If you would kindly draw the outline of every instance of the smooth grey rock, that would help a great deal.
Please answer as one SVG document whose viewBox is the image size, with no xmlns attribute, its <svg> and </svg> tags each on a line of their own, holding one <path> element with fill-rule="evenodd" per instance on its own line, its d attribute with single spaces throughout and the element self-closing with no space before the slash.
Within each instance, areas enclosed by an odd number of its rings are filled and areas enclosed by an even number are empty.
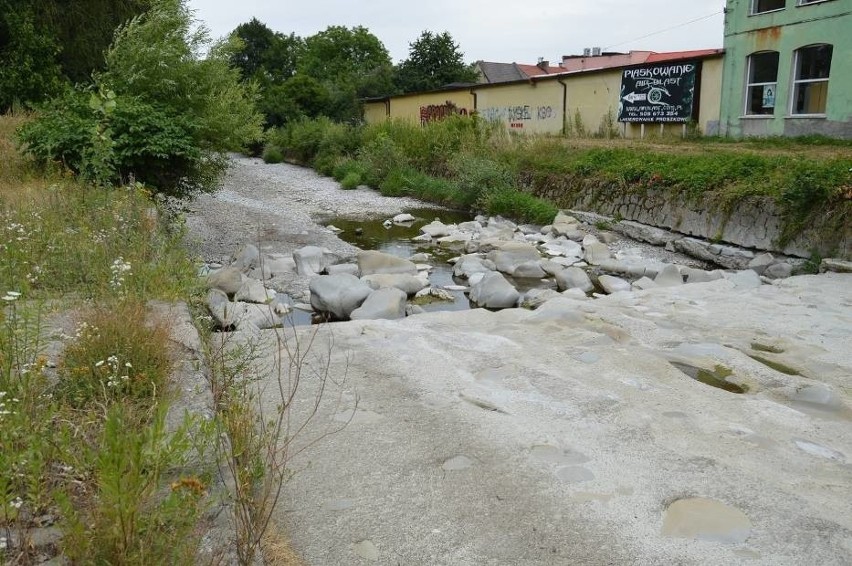
<svg viewBox="0 0 852 566">
<path fill-rule="evenodd" d="M 584 260 L 591 265 L 597 265 L 611 258 L 611 253 L 608 247 L 604 244 L 598 241 L 593 241 L 588 244 L 584 244 Z"/>
<path fill-rule="evenodd" d="M 360 274 L 359 269 L 357 264 L 348 264 L 341 264 L 331 265 L 327 267 L 325 271 L 329 275 L 345 274 L 349 274 L 357 277 Z"/>
<path fill-rule="evenodd" d="M 468 283 L 472 286 L 477 284 L 482 281 L 487 273 L 491 273 L 490 272 L 479 272 L 471 274 L 468 279 Z"/>
<path fill-rule="evenodd" d="M 553 276 L 562 271 L 566 266 L 560 263 L 551 260 L 545 259 L 546 260 L 541 260 L 539 264 L 542 270 L 547 274 Z"/>
<path fill-rule="evenodd" d="M 427 234 L 422 234 L 411 238 L 411 241 L 416 242 L 430 242 L 433 238 Z"/>
<path fill-rule="evenodd" d="M 726 279 L 732 281 L 737 288 L 755 288 L 759 287 L 763 284 L 758 274 L 752 270 L 744 270 L 730 273 L 726 272 L 723 277 Z"/>
<path fill-rule="evenodd" d="M 350 318 L 353 320 L 365 320 L 386 319 L 393 320 L 405 317 L 406 308 L 405 310 L 407 296 L 404 292 L 396 288 L 382 288 L 370 294 L 360 307 L 351 312 Z"/>
<path fill-rule="evenodd" d="M 712 271 L 708 271 L 692 268 L 685 268 L 684 271 L 687 283 L 700 283 L 713 281 L 722 278 L 722 272 L 717 270 Z"/>
<path fill-rule="evenodd" d="M 852 261 L 848 261 L 838 258 L 824 258 L 820 263 L 820 272 L 852 273 Z"/>
<path fill-rule="evenodd" d="M 657 286 L 662 287 L 670 287 L 683 285 L 684 281 L 680 271 L 676 265 L 672 264 L 668 264 L 658 273 L 654 280 Z"/>
<path fill-rule="evenodd" d="M 227 295 L 220 289 L 213 288 L 208 291 L 207 300 L 207 306 L 217 326 L 223 329 L 235 325 L 243 316 L 245 312 L 244 303 L 234 303 L 230 302 Z"/>
<path fill-rule="evenodd" d="M 547 275 L 540 265 L 540 260 L 536 260 L 523 263 L 515 267 L 515 268 L 511 275 L 514 277 L 521 279 L 542 279 Z"/>
<path fill-rule="evenodd" d="M 518 225 L 518 231 L 526 235 L 536 235 L 541 236 L 541 226 L 528 224 Z"/>
<path fill-rule="evenodd" d="M 553 289 L 545 289 L 535 288 L 526 292 L 519 300 L 518 306 L 523 308 L 536 309 L 549 300 L 562 295 Z"/>
<path fill-rule="evenodd" d="M 315 310 L 330 313 L 340 319 L 347 319 L 352 312 L 362 304 L 373 291 L 368 285 L 352 275 L 346 274 L 330 275 L 316 276 L 311 279 L 309 284 L 311 305 Z"/>
<path fill-rule="evenodd" d="M 607 294 L 610 294 L 621 291 L 631 291 L 631 286 L 629 282 L 621 278 L 608 275 L 602 275 L 598 277 L 598 282 Z"/>
<path fill-rule="evenodd" d="M 229 295 L 233 295 L 242 287 L 243 281 L 243 276 L 239 268 L 229 266 L 218 270 L 210 274 L 207 279 L 207 283 L 208 287 L 218 289 Z"/>
<path fill-rule="evenodd" d="M 299 275 L 306 276 L 310 276 L 321 273 L 330 265 L 334 263 L 333 258 L 329 250 L 315 246 L 306 246 L 293 251 L 293 258 L 296 266 L 296 270 Z"/>
<path fill-rule="evenodd" d="M 362 276 L 370 275 L 379 273 L 386 274 L 403 274 L 416 275 L 418 271 L 415 264 L 409 260 L 378 251 L 372 250 L 358 252 L 357 257 L 357 262 Z"/>
<path fill-rule="evenodd" d="M 629 238 L 659 246 L 664 246 L 679 237 L 666 230 L 631 221 L 621 221 L 613 226 L 614 230 Z"/>
<path fill-rule="evenodd" d="M 258 248 L 251 244 L 247 244 L 237 252 L 231 262 L 231 266 L 236 268 L 243 272 L 247 272 L 259 266 L 260 258 L 260 254 Z"/>
<path fill-rule="evenodd" d="M 421 227 L 420 231 L 432 238 L 438 238 L 450 235 L 452 231 L 450 227 L 437 220 L 432 222 Z"/>
<path fill-rule="evenodd" d="M 585 318 L 583 313 L 578 306 L 577 301 L 571 298 L 559 295 L 561 296 L 552 298 L 544 303 L 530 315 L 528 320 L 536 322 L 555 321 L 578 324 L 584 322 Z"/>
<path fill-rule="evenodd" d="M 594 243 L 600 243 L 600 241 L 597 236 L 596 236 L 592 234 L 588 234 L 583 237 L 583 238 L 581 243 L 584 248 Z"/>
<path fill-rule="evenodd" d="M 775 257 L 770 253 L 763 253 L 753 258 L 747 265 L 748 268 L 754 271 L 759 275 L 763 275 L 767 268 L 775 262 Z"/>
<path fill-rule="evenodd" d="M 658 284 L 653 280 L 647 277 L 642 277 L 632 283 L 632 287 L 638 290 L 645 290 L 658 287 Z"/>
<path fill-rule="evenodd" d="M 483 226 L 480 222 L 476 221 L 469 221 L 467 222 L 459 223 L 457 227 L 460 231 L 477 233 L 482 232 Z"/>
<path fill-rule="evenodd" d="M 567 215 L 563 212 L 559 211 L 553 221 L 551 227 L 551 233 L 562 236 L 577 229 L 579 222 L 576 218 Z"/>
<path fill-rule="evenodd" d="M 410 214 L 406 213 L 402 213 L 397 215 L 392 218 L 393 223 L 400 224 L 408 223 L 413 222 L 416 220 L 414 216 Z"/>
<path fill-rule="evenodd" d="M 510 308 L 515 306 L 520 296 L 518 292 L 505 278 L 501 273 L 496 272 L 492 272 L 485 275 L 482 280 L 472 286 L 470 292 L 470 299 L 478 306 L 489 308 Z"/>
<path fill-rule="evenodd" d="M 508 274 L 513 274 L 516 267 L 524 263 L 533 261 L 537 263 L 541 258 L 541 256 L 536 248 L 529 243 L 512 241 L 503 243 L 496 249 L 488 253 L 487 258 L 494 262 L 496 269 L 501 272 Z"/>
<path fill-rule="evenodd" d="M 431 258 L 430 254 L 421 252 L 422 253 L 417 253 L 409 257 L 408 260 L 416 264 L 421 263 L 425 263 L 429 262 Z"/>
<path fill-rule="evenodd" d="M 445 248 L 460 247 L 471 241 L 472 237 L 470 233 L 456 232 L 449 235 L 436 239 L 438 245 Z"/>
<path fill-rule="evenodd" d="M 406 274 L 373 274 L 362 277 L 361 280 L 373 289 L 390 288 L 395 288 L 401 290 L 409 296 L 414 294 L 428 286 L 428 281 L 423 278 Z"/>
<path fill-rule="evenodd" d="M 426 312 L 421 306 L 415 305 L 407 304 L 405 308 L 406 316 L 410 316 L 418 314 L 422 314 Z"/>
<path fill-rule="evenodd" d="M 543 244 L 541 247 L 548 255 L 555 256 L 560 256 L 580 258 L 583 256 L 583 248 L 576 242 L 563 238 L 559 238 Z"/>
<path fill-rule="evenodd" d="M 247 279 L 236 293 L 233 300 L 251 303 L 266 303 L 268 299 L 266 289 L 261 281 L 254 279 Z"/>
<path fill-rule="evenodd" d="M 290 296 L 284 293 L 277 293 L 270 302 L 269 305 L 273 312 L 279 315 L 285 315 L 291 312 L 294 308 L 294 302 Z"/>
<path fill-rule="evenodd" d="M 829 410 L 842 408 L 843 403 L 840 397 L 829 387 L 821 383 L 801 387 L 790 397 L 793 401 L 821 407 Z"/>
<path fill-rule="evenodd" d="M 586 293 L 590 292 L 595 288 L 589 277 L 584 270 L 576 267 L 568 267 L 555 276 L 558 288 L 560 291 L 573 288 L 577 288 Z"/>
<path fill-rule="evenodd" d="M 418 291 L 415 295 L 416 298 L 420 298 L 429 296 L 442 301 L 454 302 L 456 297 L 448 290 L 435 287 L 427 287 Z"/>
<path fill-rule="evenodd" d="M 588 300 L 588 297 L 582 289 L 574 287 L 561 292 L 560 295 L 563 297 L 576 300 Z"/>
<path fill-rule="evenodd" d="M 765 275 L 772 279 L 783 279 L 791 276 L 793 271 L 793 266 L 785 262 L 781 262 L 769 266 L 764 272 Z"/>
<path fill-rule="evenodd" d="M 453 273 L 455 277 L 469 278 L 476 273 L 487 273 L 493 271 L 495 266 L 491 261 L 482 258 L 476 255 L 466 255 L 459 258 L 459 260 L 454 264 Z"/>
</svg>

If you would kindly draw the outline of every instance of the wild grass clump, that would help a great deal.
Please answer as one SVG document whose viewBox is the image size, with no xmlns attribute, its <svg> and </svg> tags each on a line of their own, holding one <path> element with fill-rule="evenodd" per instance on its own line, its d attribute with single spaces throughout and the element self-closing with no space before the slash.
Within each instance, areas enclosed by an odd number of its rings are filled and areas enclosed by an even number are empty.
<svg viewBox="0 0 852 566">
<path fill-rule="evenodd" d="M 274 164 L 281 163 L 284 159 L 283 153 L 279 147 L 267 144 L 264 149 L 262 154 L 262 158 L 264 162 L 270 164 Z"/>
</svg>

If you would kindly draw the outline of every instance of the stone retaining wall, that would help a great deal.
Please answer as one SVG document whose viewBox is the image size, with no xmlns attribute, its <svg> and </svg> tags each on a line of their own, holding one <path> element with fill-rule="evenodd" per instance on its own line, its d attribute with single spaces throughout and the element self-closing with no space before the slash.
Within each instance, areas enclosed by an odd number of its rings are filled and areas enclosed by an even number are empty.
<svg viewBox="0 0 852 566">
<path fill-rule="evenodd" d="M 785 223 L 778 206 L 771 198 L 751 198 L 742 200 L 729 212 L 722 210 L 717 203 L 697 202 L 663 190 L 649 189 L 642 193 L 635 192 L 629 193 L 616 188 L 585 191 L 568 191 L 558 188 L 534 189 L 534 194 L 552 201 L 562 208 L 585 210 L 670 230 L 682 234 L 754 249 L 807 258 L 815 252 L 824 255 L 852 259 L 852 206 L 848 202 L 839 204 L 837 212 L 817 215 L 815 221 L 783 245 L 779 244 Z"/>
</svg>

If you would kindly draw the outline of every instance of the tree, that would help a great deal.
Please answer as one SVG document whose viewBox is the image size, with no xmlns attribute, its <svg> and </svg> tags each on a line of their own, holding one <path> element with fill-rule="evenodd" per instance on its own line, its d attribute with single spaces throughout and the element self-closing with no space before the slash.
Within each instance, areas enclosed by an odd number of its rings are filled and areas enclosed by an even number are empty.
<svg viewBox="0 0 852 566">
<path fill-rule="evenodd" d="M 389 94 L 392 90 L 392 68 L 388 52 L 379 39 L 363 27 L 359 26 L 350 29 L 342 26 L 330 26 L 325 30 L 305 39 L 305 51 L 298 64 L 298 72 L 314 78 L 326 87 L 330 97 L 329 104 L 325 115 L 341 121 L 352 121 L 360 118 L 359 98 Z"/>
<path fill-rule="evenodd" d="M 34 102 L 38 102 L 61 91 L 63 82 L 61 70 L 56 60 L 59 47 L 54 38 L 44 34 L 38 29 L 34 14 L 30 8 L 11 0 L 0 0 L 0 112 L 6 112 L 15 102 L 28 106 Z"/>
<path fill-rule="evenodd" d="M 14 99 L 25 106 L 30 106 L 58 94 L 65 82 L 86 83 L 91 81 L 93 72 L 102 70 L 104 64 L 103 53 L 110 45 L 116 27 L 153 6 L 153 0 L 83 0 L 72 2 L 65 0 L 0 0 L 0 112 L 8 109 Z"/>
<path fill-rule="evenodd" d="M 119 29 L 105 59 L 105 71 L 97 75 L 94 84 L 72 90 L 46 107 L 36 120 L 26 125 L 20 135 L 28 151 L 41 160 L 60 160 L 83 177 L 104 184 L 121 181 L 131 176 L 162 191 L 180 195 L 211 188 L 226 164 L 225 151 L 236 150 L 260 136 L 261 117 L 254 107 L 255 89 L 240 82 L 238 71 L 228 66 L 233 47 L 227 43 L 213 46 L 205 58 L 198 56 L 209 43 L 205 28 L 193 29 L 193 19 L 183 0 L 157 0 L 153 9 Z"/>
<path fill-rule="evenodd" d="M 452 83 L 477 83 L 477 74 L 471 65 L 466 65 L 463 60 L 463 54 L 448 32 L 437 34 L 424 30 L 418 39 L 410 44 L 409 57 L 397 67 L 394 79 L 396 87 L 403 92 L 433 90 Z"/>
<path fill-rule="evenodd" d="M 248 22 L 240 25 L 230 34 L 241 40 L 242 44 L 231 57 L 231 64 L 240 69 L 243 80 L 255 79 L 259 81 L 262 86 L 268 83 L 280 84 L 295 74 L 298 60 L 304 48 L 304 41 L 293 33 L 286 35 L 272 30 L 255 18 Z"/>
</svg>

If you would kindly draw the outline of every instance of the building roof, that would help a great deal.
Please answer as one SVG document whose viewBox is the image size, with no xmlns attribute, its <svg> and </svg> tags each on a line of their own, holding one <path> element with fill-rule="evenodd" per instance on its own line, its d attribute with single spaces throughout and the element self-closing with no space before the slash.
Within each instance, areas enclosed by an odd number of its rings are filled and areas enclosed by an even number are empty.
<svg viewBox="0 0 852 566">
<path fill-rule="evenodd" d="M 563 72 L 572 72 L 605 69 L 637 65 L 658 63 L 697 58 L 704 58 L 723 54 L 723 49 L 704 49 L 697 50 L 670 52 L 634 51 L 627 53 L 607 53 L 597 56 L 563 56 L 562 67 Z"/>
<path fill-rule="evenodd" d="M 486 83 L 494 83 L 515 81 L 524 79 L 528 77 L 519 67 L 516 63 L 505 63 L 478 61 L 477 65 Z"/>
</svg>

